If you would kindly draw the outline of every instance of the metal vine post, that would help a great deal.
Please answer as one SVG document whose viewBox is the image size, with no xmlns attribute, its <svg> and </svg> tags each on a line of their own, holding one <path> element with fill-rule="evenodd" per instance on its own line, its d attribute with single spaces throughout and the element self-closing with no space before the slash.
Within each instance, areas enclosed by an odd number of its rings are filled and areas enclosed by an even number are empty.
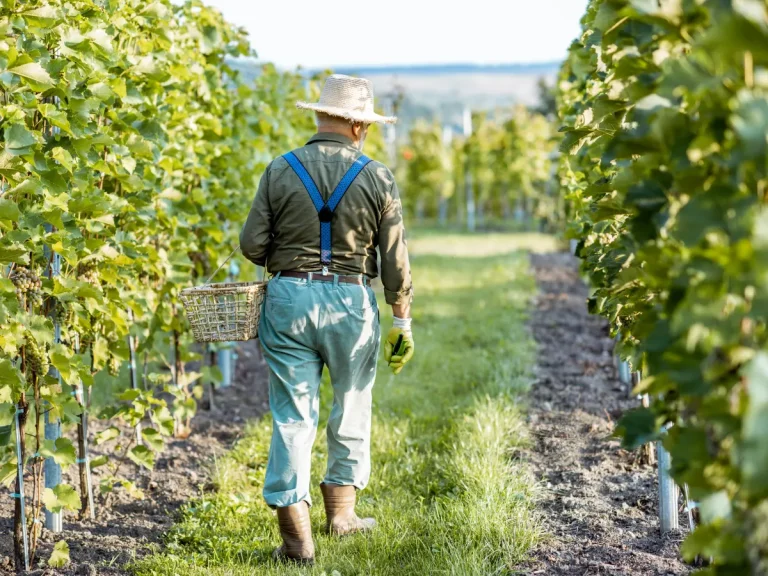
<svg viewBox="0 0 768 576">
<path fill-rule="evenodd" d="M 16 404 L 14 417 L 17 463 L 17 492 L 11 495 L 18 500 L 20 508 L 21 525 L 23 540 L 25 570 L 30 570 L 29 559 L 29 546 L 27 530 L 27 523 L 25 503 L 24 476 L 24 469 L 22 443 L 22 437 L 21 424 L 19 416 L 23 411 L 19 404 Z"/>
<path fill-rule="evenodd" d="M 61 483 L 62 476 L 61 467 L 52 457 L 47 457 L 44 464 L 44 484 L 45 488 L 53 489 Z M 47 409 L 45 415 L 44 438 L 55 443 L 61 436 L 61 423 L 59 419 L 52 420 Z M 45 508 L 45 528 L 56 533 L 62 531 L 62 512 L 53 512 Z M 52 280 L 60 275 L 60 256 L 55 252 L 50 255 L 50 265 L 48 271 L 48 276 Z M 54 329 L 54 343 L 58 345 L 61 341 L 61 327 L 54 309 L 51 313 Z M 61 384 L 61 378 L 57 369 L 52 364 L 49 369 L 49 375 Z M 45 225 L 46 231 L 50 233 L 53 229 L 51 225 Z M 49 253 L 50 249 L 47 246 L 45 251 Z"/>
<path fill-rule="evenodd" d="M 136 339 L 129 331 L 128 338 L 129 360 L 130 381 L 131 389 L 138 390 L 138 371 L 136 359 Z M 136 422 L 135 431 L 136 441 L 138 445 L 142 445 L 142 431 L 141 422 Z M 134 315 L 132 310 L 129 310 L 129 316 L 132 326 L 134 323 Z"/>
</svg>

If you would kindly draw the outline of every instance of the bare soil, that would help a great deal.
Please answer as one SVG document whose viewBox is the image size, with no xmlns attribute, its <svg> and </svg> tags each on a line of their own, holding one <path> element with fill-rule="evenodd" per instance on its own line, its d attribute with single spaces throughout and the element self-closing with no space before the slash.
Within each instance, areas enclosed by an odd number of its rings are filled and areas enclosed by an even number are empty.
<svg viewBox="0 0 768 576">
<path fill-rule="evenodd" d="M 540 508 L 544 516 L 545 528 L 552 536 L 536 551 L 534 560 L 524 573 L 552 575 L 684 575 L 693 570 L 679 559 L 679 545 L 685 535 L 681 532 L 661 537 L 659 531 L 656 469 L 644 462 L 639 453 L 628 453 L 612 435 L 616 423 L 625 411 L 637 407 L 638 401 L 618 378 L 608 326 L 603 319 L 589 315 L 586 308 L 587 288 L 579 277 L 577 260 L 567 254 L 543 254 L 530 257 L 539 288 L 530 323 L 539 350 L 531 401 L 530 422 L 533 444 L 529 458 L 535 473 L 544 487 Z"/>
<path fill-rule="evenodd" d="M 192 434 L 186 439 L 171 440 L 151 471 L 136 467 L 128 474 L 145 494 L 143 499 L 132 498 L 121 489 L 108 496 L 98 495 L 98 483 L 102 468 L 94 469 L 96 520 L 78 521 L 72 514 L 64 513 L 64 532 L 55 535 L 44 530 L 37 558 L 47 560 L 56 541 L 63 539 L 69 544 L 72 564 L 63 570 L 41 569 L 38 560 L 28 574 L 93 575 L 127 575 L 124 565 L 150 552 L 153 545 L 161 545 L 163 536 L 173 523 L 181 507 L 188 501 L 213 488 L 210 479 L 215 457 L 225 453 L 239 437 L 246 421 L 259 417 L 268 411 L 267 372 L 257 340 L 241 345 L 232 386 L 215 390 L 213 410 L 199 410 L 191 422 Z M 12 501 L 0 502 L 0 574 L 13 574 L 12 553 Z M 65 479 L 75 487 L 79 486 L 74 465 L 65 475 Z M 91 436 L 108 425 L 94 419 L 88 431 Z M 98 447 L 91 447 L 91 457 L 100 455 Z M 209 406 L 208 396 L 200 402 L 200 406 Z"/>
</svg>

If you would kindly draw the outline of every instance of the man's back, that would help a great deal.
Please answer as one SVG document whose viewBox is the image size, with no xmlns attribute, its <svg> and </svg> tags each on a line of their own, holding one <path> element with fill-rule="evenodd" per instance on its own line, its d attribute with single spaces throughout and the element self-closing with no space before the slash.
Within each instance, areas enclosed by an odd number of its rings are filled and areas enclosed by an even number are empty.
<svg viewBox="0 0 768 576">
<path fill-rule="evenodd" d="M 380 162 L 371 162 L 357 175 L 334 211 L 331 226 L 331 242 L 332 258 L 327 270 L 332 274 L 378 276 L 376 248 L 380 248 L 382 263 L 382 277 L 388 304 L 396 304 L 410 295 L 411 279 L 399 195 L 392 173 Z M 241 244 L 245 257 L 260 265 L 267 265 L 272 273 L 289 271 L 318 272 L 322 269 L 320 244 L 321 226 L 317 210 L 310 195 L 297 174 L 284 157 L 279 157 L 270 164 L 261 180 L 258 193 L 241 236 Z M 313 180 L 324 202 L 328 200 L 341 180 L 361 154 L 348 137 L 332 133 L 319 133 L 303 147 L 293 152 Z"/>
</svg>

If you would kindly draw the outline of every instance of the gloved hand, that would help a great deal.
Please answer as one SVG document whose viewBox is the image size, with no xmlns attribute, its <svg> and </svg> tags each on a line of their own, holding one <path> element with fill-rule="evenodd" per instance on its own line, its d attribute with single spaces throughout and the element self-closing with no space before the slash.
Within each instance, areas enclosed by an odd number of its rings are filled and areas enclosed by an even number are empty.
<svg viewBox="0 0 768 576">
<path fill-rule="evenodd" d="M 401 328 L 397 328 L 393 327 L 389 332 L 385 341 L 385 359 L 395 375 L 399 374 L 402 370 L 405 364 L 411 360 L 414 354 L 415 348 L 412 333 Z M 396 355 L 394 350 L 401 335 L 402 341 Z"/>
</svg>

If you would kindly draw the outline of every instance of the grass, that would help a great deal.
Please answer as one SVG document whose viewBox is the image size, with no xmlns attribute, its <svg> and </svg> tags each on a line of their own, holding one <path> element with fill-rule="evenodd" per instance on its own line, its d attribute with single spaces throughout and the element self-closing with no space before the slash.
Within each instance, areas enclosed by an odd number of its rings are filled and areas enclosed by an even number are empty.
<svg viewBox="0 0 768 576">
<path fill-rule="evenodd" d="M 361 575 L 474 575 L 509 574 L 543 535 L 535 511 L 536 490 L 532 476 L 513 454 L 528 441 L 518 405 L 527 391 L 535 348 L 525 327 L 526 311 L 536 286 L 529 274 L 526 249 L 547 244 L 548 238 L 510 235 L 440 237 L 432 233 L 417 236 L 411 244 L 416 292 L 415 318 L 416 356 L 399 377 L 393 377 L 382 362 L 374 391 L 373 472 L 369 487 L 360 494 L 358 512 L 376 517 L 380 525 L 372 535 L 333 539 L 321 534 L 324 518 L 318 485 L 325 467 L 325 441 L 322 422 L 313 454 L 313 522 L 318 558 L 314 569 L 273 564 L 269 555 L 280 540 L 275 519 L 260 497 L 270 437 L 270 419 L 251 423 L 234 449 L 214 466 L 217 491 L 189 504 L 167 538 L 163 549 L 132 566 L 137 575 L 205 574 L 210 575 L 290 574 Z M 330 386 L 323 385 L 322 416 L 327 418 L 330 402 Z M 461 247 L 461 257 L 451 256 L 450 244 Z M 388 312 L 382 308 L 382 323 L 389 326 Z"/>
</svg>

